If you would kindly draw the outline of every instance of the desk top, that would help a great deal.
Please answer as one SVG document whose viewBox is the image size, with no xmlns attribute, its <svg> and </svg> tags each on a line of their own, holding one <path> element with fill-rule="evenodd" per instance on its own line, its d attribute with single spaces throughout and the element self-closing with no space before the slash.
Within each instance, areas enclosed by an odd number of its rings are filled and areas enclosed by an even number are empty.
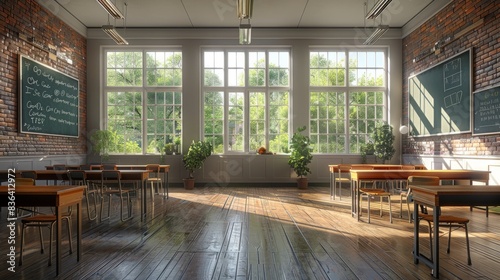
<svg viewBox="0 0 500 280">
<path fill-rule="evenodd" d="M 351 170 L 350 172 L 352 180 L 397 180 L 406 179 L 410 176 L 436 176 L 443 180 L 469 180 L 489 182 L 489 177 L 490 171 L 472 170 Z"/>
<path fill-rule="evenodd" d="M 14 188 L 10 188 L 7 186 L 0 186 L 0 205 L 6 205 L 10 195 L 14 195 L 15 199 L 16 205 L 21 206 L 62 206 L 75 204 L 81 202 L 84 190 L 87 186 L 77 185 L 66 185 L 58 186 L 54 185 L 44 186 L 26 186 L 17 186 Z M 7 193 L 10 191 L 15 191 L 12 193 Z"/>
<path fill-rule="evenodd" d="M 435 186 L 411 185 L 413 196 L 413 198 L 416 202 L 426 204 L 432 206 L 493 206 L 500 205 L 500 185 L 443 185 Z"/>
<path fill-rule="evenodd" d="M 426 170 L 425 166 L 420 164 L 416 165 L 408 165 L 388 164 L 336 164 L 332 165 L 329 165 L 329 171 L 332 172 L 339 172 L 339 167 L 340 165 L 344 165 L 351 166 L 352 169 L 363 168 L 373 168 L 373 170 L 403 170 L 404 167 L 409 166 L 414 166 L 416 170 Z"/>
</svg>

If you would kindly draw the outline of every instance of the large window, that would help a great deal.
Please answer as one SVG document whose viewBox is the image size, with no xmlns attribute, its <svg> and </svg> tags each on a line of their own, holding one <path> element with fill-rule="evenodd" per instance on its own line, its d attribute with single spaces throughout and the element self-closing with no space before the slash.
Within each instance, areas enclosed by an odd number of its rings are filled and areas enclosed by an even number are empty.
<svg viewBox="0 0 500 280">
<path fill-rule="evenodd" d="M 387 56 L 385 50 L 314 50 L 310 51 L 310 135 L 315 153 L 359 153 L 361 146 L 369 141 L 369 136 L 373 131 L 377 122 L 385 121 L 387 109 L 386 103 L 387 89 Z"/>
<path fill-rule="evenodd" d="M 106 68 L 104 88 L 106 111 L 106 120 L 105 127 L 114 132 L 118 138 L 116 150 L 110 152 L 119 153 L 159 153 L 166 143 L 173 143 L 175 139 L 181 137 L 182 105 L 182 52 L 175 50 L 170 51 L 142 50 L 126 51 L 106 50 L 104 55 Z"/>
<path fill-rule="evenodd" d="M 286 152 L 288 148 L 289 131 L 290 54 L 289 50 L 218 50 L 203 50 L 203 96 L 204 102 L 203 123 L 204 139 L 213 143 L 214 153 L 241 153 L 254 152 L 262 146 L 273 152 Z"/>
</svg>

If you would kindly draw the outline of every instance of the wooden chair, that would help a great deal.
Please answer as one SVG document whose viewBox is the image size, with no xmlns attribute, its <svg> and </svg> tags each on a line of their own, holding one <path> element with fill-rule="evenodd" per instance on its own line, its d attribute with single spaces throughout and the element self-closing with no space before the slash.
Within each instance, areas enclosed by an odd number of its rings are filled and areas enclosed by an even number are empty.
<svg viewBox="0 0 500 280">
<path fill-rule="evenodd" d="M 351 183 L 350 173 L 351 167 L 351 165 L 345 164 L 341 164 L 339 165 L 338 166 L 338 174 L 335 180 L 334 193 L 334 199 L 336 196 L 337 192 L 336 190 L 338 186 L 338 190 L 339 200 L 341 200 L 342 186 L 342 184 Z"/>
<path fill-rule="evenodd" d="M 126 221 L 132 218 L 132 203 L 129 191 L 122 188 L 121 176 L 121 172 L 118 170 L 103 170 L 101 174 L 101 210 L 100 221 L 106 220 L 110 218 L 112 196 L 115 195 L 120 198 L 120 217 L 121 221 Z M 108 215 L 105 217 L 103 216 L 104 202 L 106 196 L 108 196 Z M 128 215 L 124 218 L 124 199 L 127 203 L 126 207 Z M 117 188 L 109 187 L 114 184 Z"/>
<path fill-rule="evenodd" d="M 20 257 L 19 264 L 21 267 L 23 260 L 24 243 L 25 237 L 25 232 L 28 227 L 38 227 L 40 240 L 41 252 L 43 255 L 44 251 L 43 233 L 42 228 L 44 227 L 48 228 L 50 233 L 49 246 L 49 259 L 48 264 L 51 265 L 52 253 L 52 246 L 54 225 L 56 224 L 57 220 L 57 216 L 53 214 L 38 214 L 31 216 L 27 217 L 23 217 L 21 220 L 22 227 L 21 236 L 21 240 Z M 71 220 L 71 206 L 67 213 L 62 216 L 62 220 L 66 220 L 67 224 L 68 233 L 70 250 L 70 255 L 73 251 L 72 247 Z M 32 178 L 16 178 L 16 185 L 35 185 L 35 180 Z M 36 209 L 32 209 L 32 213 L 35 213 Z"/>
<path fill-rule="evenodd" d="M 464 217 L 460 217 L 448 215 L 439 215 L 439 226 L 449 228 L 448 236 L 447 253 L 450 254 L 451 236 L 452 228 L 464 228 L 466 237 L 467 259 L 468 265 L 471 265 L 470 248 L 468 233 L 468 227 L 469 219 Z M 439 185 L 439 178 L 432 176 L 410 176 L 408 180 L 409 187 L 411 185 Z M 432 233 L 433 215 L 431 214 L 419 213 L 418 219 L 416 221 L 417 225 L 415 226 L 420 226 L 420 221 L 423 220 L 427 222 L 429 227 L 430 250 L 431 250 L 430 254 L 431 258 L 433 254 L 432 249 Z M 406 201 L 411 200 L 411 196 L 408 200 L 408 196 Z M 411 186 L 410 188 L 410 196 L 411 195 Z"/>
<path fill-rule="evenodd" d="M 408 219 L 411 224 L 412 221 L 412 214 L 410 206 L 410 202 L 412 201 L 411 196 L 411 190 L 408 186 L 411 184 L 416 185 L 438 185 L 440 184 L 440 180 L 438 177 L 434 176 L 410 176 L 407 181 L 407 185 L 407 189 L 401 192 L 400 195 L 400 218 L 402 218 L 402 207 L 403 201 L 405 201 L 407 206 Z M 426 211 L 424 207 L 422 207 L 422 212 L 426 212 Z"/>
<path fill-rule="evenodd" d="M 26 208 L 17 208 L 17 219 L 31 216 L 35 211 L 35 209 L 36 208 L 32 207 L 28 209 Z M 15 186 L 31 186 L 35 185 L 35 180 L 31 178 L 16 178 L 15 184 L 17 185 Z"/>
<path fill-rule="evenodd" d="M 93 182 L 87 182 L 87 175 L 84 170 L 68 170 L 68 174 L 70 185 L 82 185 L 86 186 L 85 193 L 86 202 L 88 215 L 89 220 L 95 220 L 97 217 L 98 208 L 97 210 L 97 201 L 98 191 Z M 93 199 L 94 208 L 93 215 L 92 214 L 90 202 L 90 195 Z"/>
<path fill-rule="evenodd" d="M 157 193 L 160 193 L 160 189 L 162 189 L 162 179 L 160 176 L 160 165 L 158 164 L 147 164 L 145 169 L 151 171 L 149 177 L 147 181 L 150 182 L 151 186 L 151 193 L 152 199 L 155 192 L 155 187 L 154 187 L 156 184 Z M 165 191 L 163 188 L 163 193 L 164 195 Z"/>
<path fill-rule="evenodd" d="M 383 212 L 382 206 L 383 198 L 387 198 L 388 202 L 389 210 L 390 223 L 392 223 L 392 218 L 391 197 L 391 193 L 386 191 L 382 189 L 372 188 L 360 188 L 360 192 L 361 198 L 360 202 L 362 202 L 362 198 L 365 197 L 367 198 L 368 223 L 370 223 L 370 200 L 373 198 L 377 198 L 377 196 L 380 200 L 380 216 L 382 216 Z M 360 209 L 360 215 L 362 211 Z"/>
</svg>

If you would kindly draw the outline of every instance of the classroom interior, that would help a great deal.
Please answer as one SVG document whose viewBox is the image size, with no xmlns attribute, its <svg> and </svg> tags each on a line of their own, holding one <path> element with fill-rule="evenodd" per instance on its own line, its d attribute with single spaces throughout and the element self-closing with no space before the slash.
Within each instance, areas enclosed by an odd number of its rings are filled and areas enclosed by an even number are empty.
<svg viewBox="0 0 500 280">
<path fill-rule="evenodd" d="M 144 12 L 140 13 L 142 2 L 117 0 L 100 2 L 115 3 L 125 19 L 115 19 L 97 2 L 72 1 L 0 0 L 0 36 L 0 171 L 21 170 L 41 170 L 62 165 L 68 168 L 90 165 L 144 166 L 150 164 L 168 165 L 168 198 L 159 192 L 150 194 L 147 186 L 131 195 L 132 220 L 121 221 L 118 206 L 111 210 L 110 220 L 90 219 L 88 197 L 81 200 L 82 248 L 80 261 L 67 251 L 68 235 L 63 222 L 60 271 L 47 265 L 48 253 L 40 254 L 37 234 L 28 235 L 24 262 L 13 275 L 3 263 L 0 274 L 18 279 L 48 278 L 118 279 L 432 279 L 431 270 L 422 263 L 416 265 L 412 256 L 414 228 L 397 192 L 392 194 L 392 206 L 371 198 L 373 209 L 383 209 L 383 215 L 372 209 L 370 223 L 365 213 L 367 205 L 361 202 L 361 210 L 354 210 L 356 194 L 344 185 L 339 191 L 342 197 L 332 194 L 332 176 L 337 174 L 339 165 L 358 165 L 364 161 L 359 149 L 368 141 L 375 123 L 386 123 L 393 127 L 394 153 L 383 165 L 419 166 L 429 170 L 470 170 L 489 173 L 486 185 L 500 186 L 500 43 L 500 3 L 493 0 L 428 0 L 418 3 L 408 0 L 392 0 L 374 20 L 364 16 L 382 0 L 355 0 L 344 7 L 352 15 L 345 17 L 342 1 L 275 1 L 168 1 L 172 8 L 158 19 L 156 9 L 165 5 L 159 1 L 144 1 Z M 498 279 L 500 239 L 498 207 L 474 209 L 464 206 L 446 208 L 447 213 L 468 218 L 472 265 L 467 265 L 466 236 L 463 230 L 453 231 L 450 254 L 446 252 L 447 229 L 441 229 L 440 279 Z M 314 145 L 307 189 L 296 188 L 297 174 L 288 166 L 290 137 L 302 126 Z M 62 96 L 36 104 L 28 76 L 41 68 L 75 84 L 57 83 L 46 86 L 67 90 Z M 183 181 L 189 174 L 182 161 L 192 141 L 209 140 L 215 150 L 194 173 L 196 189 L 184 190 Z M 148 84 L 149 61 L 133 62 L 132 56 L 181 58 L 177 63 L 151 72 L 172 71 L 178 80 L 158 79 L 155 86 Z M 127 150 L 113 151 L 105 156 L 96 154 L 92 136 L 96 131 L 112 128 L 123 133 L 118 140 Z M 281 98 L 277 106 L 263 105 L 262 129 L 259 124 L 252 97 L 260 94 L 271 104 L 271 98 Z M 364 97 L 375 95 L 365 100 L 366 114 L 353 111 L 354 96 Z M 147 110 L 161 107 L 176 109 L 176 117 L 162 117 Z M 149 104 L 151 92 L 159 96 L 175 96 L 173 103 Z M 119 44 L 103 30 L 111 25 L 128 44 Z M 238 18 L 238 5 L 250 3 L 251 18 Z M 234 96 L 245 104 L 241 115 L 231 115 Z M 175 154 L 164 155 L 164 143 L 178 139 Z M 271 73 L 262 84 L 252 84 L 252 73 Z M 51 121 L 49 107 L 56 111 L 73 121 Z M 430 250 L 425 223 L 421 222 L 423 251 Z M 250 43 L 240 41 L 246 23 L 251 23 Z M 336 75 L 338 84 L 315 77 L 314 73 Z M 365 40 L 378 28 L 386 32 L 373 43 Z M 279 129 L 272 128 L 274 107 L 284 113 L 277 120 Z M 7 232 L 2 229 L 0 250 L 8 250 Z M 322 104 L 321 95 L 337 97 L 339 103 Z M 367 155 L 367 164 L 382 164 L 374 155 Z M 4 229 L 8 215 L 2 207 L 0 224 Z M 113 98 L 125 95 L 137 98 L 114 103 Z M 253 55 L 269 62 L 252 65 Z M 331 64 L 312 63 L 326 55 Z M 96 208 L 107 208 L 108 203 L 98 198 Z M 281 80 L 271 81 L 272 73 L 285 74 Z M 225 113 L 221 117 L 206 113 L 218 109 Z M 72 98 L 71 108 L 65 108 L 67 96 Z M 77 227 L 73 224 L 73 243 L 77 238 Z M 45 180 L 37 180 L 38 185 L 52 184 Z M 269 153 L 257 153 L 262 145 Z M 331 111 L 326 116 L 319 113 L 322 109 Z M 119 62 L 120 54 L 129 58 Z M 408 13 L 409 6 L 419 10 Z M 345 20 L 336 24 L 336 16 Z M 18 225 L 16 239 L 22 233 Z M 232 65 L 231 56 L 239 60 Z"/>
</svg>

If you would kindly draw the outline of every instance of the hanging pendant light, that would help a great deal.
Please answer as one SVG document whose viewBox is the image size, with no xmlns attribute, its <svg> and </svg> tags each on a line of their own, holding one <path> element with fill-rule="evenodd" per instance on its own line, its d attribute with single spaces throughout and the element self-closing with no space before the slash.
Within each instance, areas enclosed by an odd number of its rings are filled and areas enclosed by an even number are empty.
<svg viewBox="0 0 500 280">
<path fill-rule="evenodd" d="M 237 5 L 237 13 L 239 20 L 240 18 L 239 33 L 239 44 L 250 44 L 251 42 L 251 27 L 250 20 L 252 15 L 253 9 L 253 0 L 238 0 Z M 247 23 L 243 23 L 243 20 L 247 20 Z"/>
</svg>

